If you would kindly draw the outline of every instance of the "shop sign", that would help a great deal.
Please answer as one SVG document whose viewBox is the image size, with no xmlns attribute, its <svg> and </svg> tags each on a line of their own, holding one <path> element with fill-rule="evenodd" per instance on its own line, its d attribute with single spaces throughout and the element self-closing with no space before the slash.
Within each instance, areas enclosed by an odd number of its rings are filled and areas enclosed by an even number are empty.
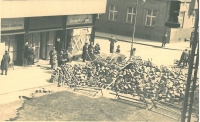
<svg viewBox="0 0 200 122">
<path fill-rule="evenodd" d="M 1 19 L 1 29 L 2 31 L 9 30 L 13 30 L 24 29 L 24 18 L 8 18 L 4 19 L 5 18 Z"/>
<path fill-rule="evenodd" d="M 67 16 L 67 20 L 66 25 L 75 25 L 84 24 L 88 24 L 92 23 L 92 15 L 84 14 L 86 15 L 71 15 Z"/>
</svg>

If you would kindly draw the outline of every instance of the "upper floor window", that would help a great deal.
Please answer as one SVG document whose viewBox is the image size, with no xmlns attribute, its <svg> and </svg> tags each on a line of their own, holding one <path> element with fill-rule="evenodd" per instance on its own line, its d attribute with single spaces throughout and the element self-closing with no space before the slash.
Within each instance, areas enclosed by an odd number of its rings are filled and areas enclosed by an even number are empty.
<svg viewBox="0 0 200 122">
<path fill-rule="evenodd" d="M 97 19 L 100 19 L 101 15 L 102 14 L 97 14 Z"/>
<path fill-rule="evenodd" d="M 184 24 L 183 20 L 184 21 L 185 12 L 180 12 L 179 15 L 178 20 L 179 18 L 180 27 L 182 28 Z"/>
<path fill-rule="evenodd" d="M 147 26 L 151 26 L 154 27 L 155 26 L 156 18 L 157 11 L 155 10 L 147 10 L 146 19 L 145 25 Z"/>
<path fill-rule="evenodd" d="M 117 18 L 117 10 L 115 5 L 110 5 L 109 10 L 109 15 L 108 20 L 115 21 Z"/>
<path fill-rule="evenodd" d="M 126 23 L 135 23 L 136 9 L 137 8 L 129 7 L 128 6 L 127 12 Z"/>
</svg>

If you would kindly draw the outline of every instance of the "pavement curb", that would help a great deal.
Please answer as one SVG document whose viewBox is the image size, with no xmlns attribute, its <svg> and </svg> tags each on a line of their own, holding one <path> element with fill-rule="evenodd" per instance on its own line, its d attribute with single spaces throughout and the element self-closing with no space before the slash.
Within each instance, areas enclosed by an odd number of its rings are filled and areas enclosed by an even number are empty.
<svg viewBox="0 0 200 122">
<path fill-rule="evenodd" d="M 144 46 L 149 46 L 157 48 L 161 48 L 161 46 L 158 46 L 149 44 L 141 43 L 134 41 L 133 43 L 135 44 L 146 45 Z M 131 41 L 121 40 L 123 39 L 116 38 L 117 40 L 123 42 L 132 43 Z M 96 35 L 96 37 L 106 39 L 110 39 L 108 37 Z M 168 48 L 164 48 L 162 49 L 166 49 L 177 50 L 182 51 L 182 49 Z"/>
</svg>

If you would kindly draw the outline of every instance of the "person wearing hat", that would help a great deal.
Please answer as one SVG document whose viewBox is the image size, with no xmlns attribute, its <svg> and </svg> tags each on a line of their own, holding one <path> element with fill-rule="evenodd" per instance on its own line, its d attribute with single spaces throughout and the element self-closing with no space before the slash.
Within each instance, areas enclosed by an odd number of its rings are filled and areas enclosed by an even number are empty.
<svg viewBox="0 0 200 122">
<path fill-rule="evenodd" d="M 178 64 L 179 67 L 182 62 L 183 62 L 183 66 L 184 68 L 186 64 L 187 65 L 189 54 L 187 49 L 186 49 L 182 52 L 180 60 Z"/>
<path fill-rule="evenodd" d="M 28 55 L 28 66 L 34 65 L 34 61 L 35 51 L 34 45 L 33 47 L 31 43 L 29 48 Z"/>
<path fill-rule="evenodd" d="M 109 38 L 110 44 L 110 53 L 113 53 L 114 51 L 114 45 L 117 41 L 112 35 L 110 39 Z"/>
<path fill-rule="evenodd" d="M 57 59 L 57 50 L 56 52 L 55 47 L 53 47 L 53 51 L 52 49 L 49 54 L 50 58 L 50 62 L 49 62 L 51 66 L 52 69 L 53 67 L 53 62 L 56 56 L 56 61 Z M 55 63 L 55 62 L 54 61 L 54 63 Z"/>
<path fill-rule="evenodd" d="M 2 60 L 1 61 L 1 68 L 2 72 L 1 75 L 3 75 L 4 74 L 4 70 L 5 70 L 5 75 L 7 75 L 8 67 L 8 66 L 10 62 L 10 57 L 8 51 L 5 51 L 5 55 L 4 53 Z"/>
<path fill-rule="evenodd" d="M 83 47 L 82 57 L 84 63 L 86 59 L 87 59 L 88 53 L 88 44 L 87 41 Z"/>
</svg>

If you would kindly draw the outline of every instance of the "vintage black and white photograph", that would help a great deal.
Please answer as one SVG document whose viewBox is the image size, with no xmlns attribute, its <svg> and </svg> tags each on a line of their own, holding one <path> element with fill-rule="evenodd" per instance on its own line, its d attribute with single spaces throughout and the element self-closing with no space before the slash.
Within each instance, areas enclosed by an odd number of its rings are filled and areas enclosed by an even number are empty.
<svg viewBox="0 0 200 122">
<path fill-rule="evenodd" d="M 0 121 L 120 121 L 143 122 L 199 122 L 199 4 L 199 0 L 1 0 L 0 5 L 1 16 L 0 57 Z"/>
</svg>

